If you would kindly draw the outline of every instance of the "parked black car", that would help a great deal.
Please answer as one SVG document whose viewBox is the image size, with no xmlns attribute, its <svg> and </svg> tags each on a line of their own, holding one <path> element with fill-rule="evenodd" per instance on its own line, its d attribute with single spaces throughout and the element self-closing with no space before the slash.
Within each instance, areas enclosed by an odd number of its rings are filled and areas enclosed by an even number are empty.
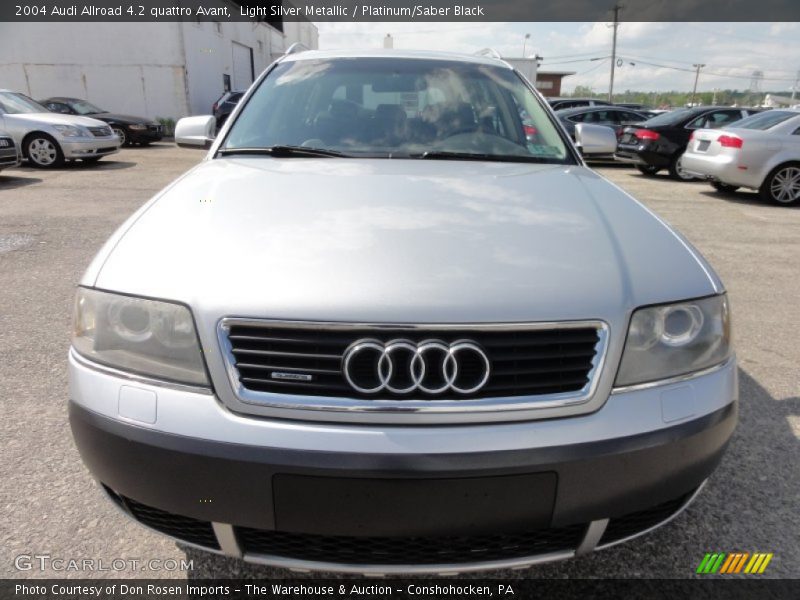
<svg viewBox="0 0 800 600">
<path fill-rule="evenodd" d="M 216 120 L 217 131 L 221 128 L 245 92 L 246 91 L 225 91 L 222 95 L 212 106 L 212 113 Z"/>
<path fill-rule="evenodd" d="M 649 111 L 653 107 L 639 103 L 632 103 L 619 102 L 613 104 L 618 107 L 625 108 L 637 111 Z"/>
<path fill-rule="evenodd" d="M 39 102 L 52 112 L 86 116 L 106 122 L 120 139 L 123 145 L 130 145 L 136 143 L 144 145 L 161 140 L 163 136 L 163 125 L 148 118 L 108 112 L 82 99 L 67 97 L 52 97 Z"/>
<path fill-rule="evenodd" d="M 580 107 L 560 110 L 556 111 L 556 115 L 573 140 L 575 140 L 575 123 L 589 123 L 597 125 L 603 125 L 613 128 L 619 138 L 626 126 L 641 123 L 649 118 L 645 115 L 631 110 L 609 105 L 590 107 Z"/>
<path fill-rule="evenodd" d="M 574 98 L 552 97 L 545 98 L 553 110 L 560 110 L 569 108 L 610 105 L 611 103 L 604 100 L 589 98 Z"/>
<path fill-rule="evenodd" d="M 651 176 L 666 168 L 674 179 L 688 181 L 694 178 L 683 170 L 680 160 L 686 148 L 693 130 L 704 128 L 717 128 L 729 125 L 760 110 L 726 107 L 694 107 L 661 114 L 642 123 L 638 126 L 626 127 L 619 141 L 615 158 L 619 161 L 634 164 L 642 174 Z"/>
</svg>

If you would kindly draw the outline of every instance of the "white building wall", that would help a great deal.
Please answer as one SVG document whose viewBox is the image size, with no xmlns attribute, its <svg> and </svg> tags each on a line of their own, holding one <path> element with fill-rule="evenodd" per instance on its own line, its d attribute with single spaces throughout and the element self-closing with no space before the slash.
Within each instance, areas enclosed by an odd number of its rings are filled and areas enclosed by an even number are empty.
<svg viewBox="0 0 800 600">
<path fill-rule="evenodd" d="M 146 116 L 173 118 L 187 113 L 183 52 L 176 23 L 139 23 L 134 26 L 124 23 L 29 23 L 4 24 L 0 37 L 0 87 L 22 92 L 36 99 L 43 99 L 50 96 L 73 96 L 86 99 L 110 111 Z"/>
<path fill-rule="evenodd" d="M 292 43 L 299 40 L 310 48 L 318 48 L 317 28 L 310 22 L 284 23 L 284 33 L 264 23 L 248 22 L 190 22 L 157 23 L 38 23 L 0 24 L 0 87 L 22 92 L 36 99 L 52 96 L 72 96 L 86 99 L 109 111 L 176 120 L 186 115 L 210 113 L 212 104 L 223 93 L 223 74 L 234 76 L 234 47 L 240 60 L 237 73 L 242 81 L 232 81 L 232 88 L 244 88 L 251 82 L 250 69 L 241 69 L 241 59 L 252 51 L 255 78 Z"/>
<path fill-rule="evenodd" d="M 534 58 L 513 58 L 503 57 L 504 60 L 519 71 L 531 84 L 535 86 L 538 67 L 538 61 Z"/>
</svg>

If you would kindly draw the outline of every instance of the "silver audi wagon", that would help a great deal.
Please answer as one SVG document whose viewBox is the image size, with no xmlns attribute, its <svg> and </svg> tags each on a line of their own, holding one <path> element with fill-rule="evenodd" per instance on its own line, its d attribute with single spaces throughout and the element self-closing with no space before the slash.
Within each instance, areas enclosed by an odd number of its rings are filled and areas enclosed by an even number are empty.
<svg viewBox="0 0 800 600">
<path fill-rule="evenodd" d="M 530 565 L 607 548 L 666 524 L 690 503 L 719 463 L 737 420 L 737 380 L 727 293 L 713 269 L 681 235 L 627 194 L 588 168 L 543 99 L 518 72 L 497 57 L 405 52 L 324 52 L 293 49 L 261 74 L 213 141 L 214 117 L 190 117 L 177 123 L 178 144 L 210 148 L 205 159 L 150 200 L 115 233 L 90 265 L 78 287 L 70 362 L 70 424 L 83 460 L 109 498 L 133 520 L 191 546 L 256 562 L 296 569 L 370 573 L 450 573 Z"/>
</svg>

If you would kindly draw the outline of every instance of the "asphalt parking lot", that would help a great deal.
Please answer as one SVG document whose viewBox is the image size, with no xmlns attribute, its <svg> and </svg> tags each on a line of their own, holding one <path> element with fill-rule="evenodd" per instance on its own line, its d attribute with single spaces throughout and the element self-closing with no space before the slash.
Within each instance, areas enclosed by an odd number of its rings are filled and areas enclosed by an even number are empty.
<svg viewBox="0 0 800 600">
<path fill-rule="evenodd" d="M 90 260 L 111 232 L 150 196 L 201 158 L 203 153 L 160 143 L 148 148 L 128 149 L 95 165 L 76 164 L 51 172 L 22 167 L 0 172 L 0 376 L 4 417 L 1 422 L 0 501 L 0 577 L 284 577 L 292 574 L 188 550 L 125 519 L 100 493 L 73 446 L 66 415 L 67 391 L 66 362 L 74 287 Z M 753 192 L 720 195 L 705 183 L 676 184 L 663 175 L 650 179 L 627 167 L 607 166 L 597 169 L 683 232 L 713 264 L 728 287 L 734 314 L 735 336 L 740 369 L 740 424 L 725 459 L 695 503 L 671 524 L 636 541 L 568 562 L 539 566 L 528 570 L 489 574 L 504 577 L 642 577 L 689 578 L 706 551 L 774 552 L 774 557 L 764 576 L 800 578 L 800 351 L 797 307 L 800 291 L 800 209 L 764 205 Z M 15 558 L 21 555 L 48 555 L 53 558 L 102 560 L 107 568 L 113 560 L 192 559 L 191 571 L 125 569 L 96 572 L 15 569 Z"/>
</svg>

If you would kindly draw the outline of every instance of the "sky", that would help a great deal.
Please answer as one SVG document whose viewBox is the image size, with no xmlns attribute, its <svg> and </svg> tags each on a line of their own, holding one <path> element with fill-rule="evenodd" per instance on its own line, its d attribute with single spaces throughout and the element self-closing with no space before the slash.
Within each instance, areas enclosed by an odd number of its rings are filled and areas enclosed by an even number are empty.
<svg viewBox="0 0 800 600">
<path fill-rule="evenodd" d="M 760 91 L 779 91 L 792 89 L 800 72 L 800 23 L 731 23 L 715 22 L 693 23 L 622 22 L 619 27 L 615 91 L 691 91 L 695 75 L 693 64 L 704 63 L 698 83 L 699 92 L 717 89 L 749 90 L 754 71 L 763 71 Z M 489 46 L 509 57 L 539 55 L 544 58 L 540 70 L 575 71 L 575 75 L 564 78 L 562 91 L 568 93 L 578 85 L 589 86 L 597 93 L 608 92 L 612 30 L 610 23 L 323 23 L 315 23 L 319 29 L 319 45 L 320 49 L 381 48 L 385 34 L 392 33 L 395 48 L 436 50 L 472 53 Z"/>
</svg>

